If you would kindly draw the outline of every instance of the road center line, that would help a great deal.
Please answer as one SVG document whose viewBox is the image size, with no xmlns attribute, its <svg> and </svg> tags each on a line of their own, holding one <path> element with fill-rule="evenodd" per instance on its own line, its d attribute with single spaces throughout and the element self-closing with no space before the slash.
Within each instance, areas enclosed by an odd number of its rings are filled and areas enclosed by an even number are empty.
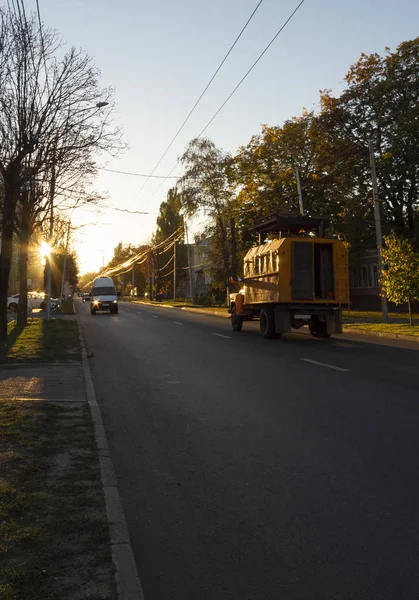
<svg viewBox="0 0 419 600">
<path fill-rule="evenodd" d="M 156 315 L 152 315 L 153 318 L 157 319 L 160 318 Z"/>
<path fill-rule="evenodd" d="M 325 363 L 305 358 L 301 358 L 300 360 L 317 365 L 336 370 L 342 372 L 349 372 L 350 370 Z"/>
<path fill-rule="evenodd" d="M 183 323 L 174 321 L 174 324 L 181 325 L 182 327 Z"/>
<path fill-rule="evenodd" d="M 214 333 L 213 331 L 213 335 L 224 338 L 228 339 L 232 339 L 231 338 L 230 336 L 222 335 L 224 334 Z"/>
</svg>

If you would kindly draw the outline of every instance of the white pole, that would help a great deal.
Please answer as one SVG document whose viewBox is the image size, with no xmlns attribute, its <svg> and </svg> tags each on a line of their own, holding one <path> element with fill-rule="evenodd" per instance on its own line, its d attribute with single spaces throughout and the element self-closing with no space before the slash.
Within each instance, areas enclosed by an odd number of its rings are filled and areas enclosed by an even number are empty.
<svg viewBox="0 0 419 600">
<path fill-rule="evenodd" d="M 185 234 L 187 250 L 188 265 L 189 275 L 189 288 L 191 301 L 193 302 L 193 298 L 194 294 L 193 292 L 192 275 L 192 271 L 190 254 L 190 250 L 188 238 L 188 231 L 186 221 L 186 219 L 184 223 L 185 230 Z"/>
<path fill-rule="evenodd" d="M 373 195 L 374 213 L 376 236 L 376 241 L 378 252 L 378 268 L 380 273 L 382 273 L 383 265 L 381 252 L 383 244 L 381 224 L 380 207 L 378 195 L 378 190 L 375 159 L 372 138 L 369 141 L 369 151 L 371 171 Z M 387 298 L 382 295 L 382 290 L 380 285 L 382 317 L 383 322 L 388 322 L 388 311 Z"/>
<path fill-rule="evenodd" d="M 173 280 L 173 301 L 177 300 L 176 299 L 176 238 L 174 241 L 174 252 L 173 259 L 174 263 Z"/>
</svg>

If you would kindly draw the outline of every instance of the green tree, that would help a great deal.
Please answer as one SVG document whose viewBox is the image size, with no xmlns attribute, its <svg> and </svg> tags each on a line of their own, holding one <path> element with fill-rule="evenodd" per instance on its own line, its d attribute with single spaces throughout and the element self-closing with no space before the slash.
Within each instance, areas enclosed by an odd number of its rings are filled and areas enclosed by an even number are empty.
<svg viewBox="0 0 419 600">
<path fill-rule="evenodd" d="M 136 246 L 132 244 L 123 244 L 121 241 L 114 249 L 114 254 L 111 260 L 103 270 L 104 274 L 112 277 L 114 281 L 116 288 L 122 295 L 132 290 L 131 289 L 136 288 L 138 296 L 143 295 L 145 291 L 147 275 L 147 253 L 149 249 L 149 245 L 147 244 Z M 131 261 L 128 266 L 123 266 L 126 261 Z M 131 264 L 133 257 L 140 257 Z"/>
<path fill-rule="evenodd" d="M 186 278 L 187 253 L 183 238 L 184 223 L 184 219 L 181 213 L 182 207 L 182 201 L 180 192 L 176 188 L 172 188 L 168 191 L 166 201 L 161 203 L 158 217 L 156 222 L 157 226 L 156 232 L 153 238 L 153 243 L 157 245 L 162 243 L 169 238 L 171 238 L 167 249 L 160 249 L 154 253 L 154 265 L 156 273 L 156 277 L 155 286 L 158 293 L 162 291 L 173 297 L 174 291 L 173 287 L 174 283 L 174 238 L 176 238 L 176 288 Z M 174 234 L 180 232 L 175 236 Z"/>
<path fill-rule="evenodd" d="M 56 298 L 60 297 L 61 291 L 62 277 L 64 265 L 65 247 L 55 247 L 53 251 L 50 255 L 52 276 L 52 297 Z M 66 258 L 65 270 L 66 274 L 66 280 L 70 285 L 73 291 L 76 289 L 78 282 L 78 276 L 79 270 L 77 261 L 77 257 L 74 251 L 69 251 Z M 46 288 L 46 269 L 44 275 L 44 285 Z"/>
<path fill-rule="evenodd" d="M 261 134 L 253 137 L 248 146 L 240 148 L 234 160 L 233 174 L 239 188 L 239 232 L 244 243 L 257 240 L 251 229 L 254 218 L 276 212 L 299 213 L 298 193 L 295 168 L 298 163 L 305 214 L 321 214 L 330 218 L 333 230 L 344 233 L 357 248 L 367 245 L 374 239 L 372 204 L 368 196 L 368 182 L 359 179 L 359 162 L 368 160 L 368 151 L 361 157 L 358 149 L 351 140 L 334 136 L 329 124 L 322 114 L 318 115 L 304 111 L 300 117 L 286 121 L 283 126 L 263 127 Z"/>
<path fill-rule="evenodd" d="M 321 93 L 322 117 L 327 128 L 329 139 L 343 139 L 351 141 L 363 158 L 357 166 L 356 174 L 360 187 L 360 199 L 365 202 L 363 189 L 370 180 L 367 146 L 371 137 L 377 155 L 377 171 L 380 197 L 385 229 L 410 238 L 415 244 L 419 244 L 418 216 L 419 198 L 419 103 L 419 38 L 404 42 L 393 53 L 387 48 L 386 56 L 362 54 L 360 58 L 350 69 L 345 78 L 347 86 L 339 97 L 335 97 L 328 91 Z"/>
<path fill-rule="evenodd" d="M 231 162 L 231 156 L 216 147 L 212 141 L 206 138 L 196 138 L 190 142 L 184 154 L 179 158 L 185 170 L 185 174 L 180 180 L 182 206 L 187 216 L 194 216 L 201 211 L 211 220 L 219 241 L 220 254 L 218 263 L 226 286 L 230 277 L 237 278 L 237 264 L 235 216 L 234 211 L 236 203 L 235 189 L 229 174 Z"/>
<path fill-rule="evenodd" d="M 385 245 L 381 252 L 383 261 L 386 266 L 381 275 L 380 280 L 383 290 L 388 299 L 398 305 L 404 303 L 408 304 L 409 317 L 411 326 L 413 323 L 411 302 L 415 300 L 419 300 L 419 255 L 414 250 L 412 245 L 408 240 L 394 236 L 385 238 Z"/>
<path fill-rule="evenodd" d="M 79 280 L 78 285 L 81 290 L 86 291 L 84 292 L 90 291 L 91 285 L 91 281 L 92 283 L 94 279 L 99 276 L 99 272 L 87 272 L 85 273 L 79 277 Z"/>
</svg>

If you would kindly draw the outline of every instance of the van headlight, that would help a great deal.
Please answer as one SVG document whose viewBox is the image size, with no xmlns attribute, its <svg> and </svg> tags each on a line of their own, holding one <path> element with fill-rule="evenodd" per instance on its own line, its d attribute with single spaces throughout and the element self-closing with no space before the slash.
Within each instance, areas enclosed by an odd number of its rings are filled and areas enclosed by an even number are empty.
<svg viewBox="0 0 419 600">
<path fill-rule="evenodd" d="M 98 300 L 94 300 L 93 303 L 93 304 L 98 305 L 99 301 L 98 303 Z"/>
<path fill-rule="evenodd" d="M 117 303 L 119 301 L 115 300 L 114 299 L 113 303 Z"/>
</svg>

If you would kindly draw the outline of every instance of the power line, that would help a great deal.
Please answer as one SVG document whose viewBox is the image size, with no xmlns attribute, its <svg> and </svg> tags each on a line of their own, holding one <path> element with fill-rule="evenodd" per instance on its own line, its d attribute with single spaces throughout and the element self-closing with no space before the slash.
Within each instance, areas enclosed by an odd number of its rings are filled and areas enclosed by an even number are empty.
<svg viewBox="0 0 419 600">
<path fill-rule="evenodd" d="M 247 77 L 264 55 L 277 38 L 299 9 L 301 7 L 305 0 L 301 0 L 297 6 L 278 31 L 256 60 L 242 78 L 227 98 L 213 116 L 197 137 L 199 138 L 205 131 L 221 111 Z"/>
<path fill-rule="evenodd" d="M 121 212 L 125 212 L 130 214 L 134 214 L 149 215 L 158 214 L 156 213 L 147 212 L 137 211 L 131 211 L 127 209 L 121 209 L 114 207 L 112 208 L 115 210 Z"/>
<path fill-rule="evenodd" d="M 141 193 L 148 181 L 153 175 L 159 165 L 188 121 L 203 97 L 235 46 L 257 11 L 263 1 L 264 0 L 259 0 L 259 1 L 252 13 L 221 62 L 197 100 L 178 130 L 161 156 L 153 169 L 151 174 L 144 183 L 140 189 L 136 197 Z"/>
<path fill-rule="evenodd" d="M 160 271 L 164 271 L 173 260 L 174 259 L 173 255 L 172 255 L 165 265 L 162 267 L 158 268 L 159 273 Z"/>
<path fill-rule="evenodd" d="M 183 231 L 183 227 L 181 226 L 163 241 L 159 243 L 149 247 L 145 250 L 143 250 L 138 253 L 133 255 L 123 262 L 113 267 L 110 267 L 101 271 L 100 276 L 115 275 L 123 273 L 119 269 L 126 269 L 128 270 L 123 272 L 129 271 L 133 263 L 139 264 L 138 261 L 150 254 L 155 252 L 163 246 L 165 246 L 164 251 L 166 251 L 171 247 L 173 243 L 172 238 L 181 239 L 177 236 L 180 236 L 182 231 Z M 92 280 L 86 284 L 86 286 L 90 284 Z"/>
<path fill-rule="evenodd" d="M 38 17 L 40 35 L 41 43 L 41 48 L 43 59 L 45 71 L 45 80 L 48 93 L 49 95 L 50 91 L 48 79 L 48 73 L 45 52 L 45 48 L 43 32 L 42 23 L 39 4 L 39 0 L 36 0 L 37 15 Z"/>
<path fill-rule="evenodd" d="M 162 179 L 166 179 L 169 177 L 161 175 L 145 174 L 130 172 L 123 171 L 99 167 L 98 169 L 103 171 L 120 174 L 138 177 L 155 178 Z M 178 176 L 174 176 L 170 178 L 177 179 L 178 179 Z"/>
<path fill-rule="evenodd" d="M 305 0 L 301 0 L 297 6 L 290 15 L 272 39 L 259 56 L 254 62 L 220 107 L 201 131 L 197 137 L 197 139 L 200 138 L 205 131 L 218 115 L 227 103 L 238 89 L 254 68 L 264 55 L 280 34 L 296 13 L 303 4 Z M 155 194 L 158 191 L 165 180 L 164 179 L 150 197 L 147 202 L 149 202 Z M 167 179 L 178 165 L 179 165 L 180 161 L 178 160 L 166 178 Z"/>
</svg>

